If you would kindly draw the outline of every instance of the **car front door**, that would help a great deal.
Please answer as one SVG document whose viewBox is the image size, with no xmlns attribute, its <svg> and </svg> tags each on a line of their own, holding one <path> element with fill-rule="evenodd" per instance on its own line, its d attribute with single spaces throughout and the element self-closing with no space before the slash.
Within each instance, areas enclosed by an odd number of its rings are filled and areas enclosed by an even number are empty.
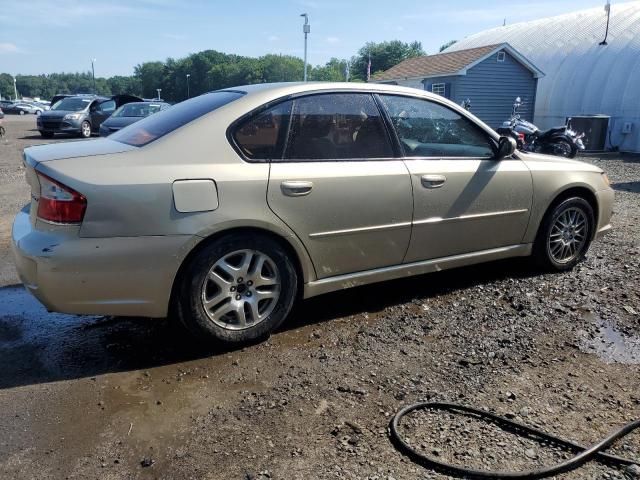
<svg viewBox="0 0 640 480">
<path fill-rule="evenodd" d="M 380 95 L 381 102 L 387 110 L 403 150 L 406 164 L 411 176 L 414 195 L 414 211 L 412 235 L 405 262 L 409 262 L 438 258 L 521 244 L 529 219 L 533 191 L 531 174 L 524 162 L 514 157 L 495 161 L 491 137 L 486 131 L 469 118 L 441 103 L 427 99 L 390 95 Z"/>
<path fill-rule="evenodd" d="M 107 119 L 115 110 L 116 106 L 116 102 L 113 100 L 108 100 L 98 103 L 94 104 L 91 109 L 91 123 L 93 131 L 99 131 L 99 128 L 103 121 Z"/>
<path fill-rule="evenodd" d="M 402 263 L 410 238 L 413 205 L 410 178 L 404 162 L 394 156 L 389 135 L 373 97 L 367 93 L 323 93 L 296 98 L 279 105 L 280 113 L 266 112 L 246 124 L 235 135 L 245 155 L 269 156 L 261 145 L 279 140 L 282 152 L 272 157 L 267 196 L 268 205 L 295 233 L 306 247 L 314 264 L 318 279 Z M 274 125 L 282 125 L 277 133 Z"/>
</svg>

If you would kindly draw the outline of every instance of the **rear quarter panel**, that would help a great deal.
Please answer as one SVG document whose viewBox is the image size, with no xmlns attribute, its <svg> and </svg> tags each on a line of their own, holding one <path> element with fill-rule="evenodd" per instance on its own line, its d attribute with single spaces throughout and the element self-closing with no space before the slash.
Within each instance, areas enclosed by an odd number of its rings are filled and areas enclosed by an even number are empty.
<svg viewBox="0 0 640 480">
<path fill-rule="evenodd" d="M 270 231 L 286 239 L 298 254 L 306 282 L 315 278 L 308 255 L 295 235 L 267 206 L 266 196 L 269 173 L 269 163 L 248 163 L 241 160 L 226 139 L 226 129 L 231 122 L 246 110 L 237 107 L 233 109 L 223 107 L 143 147 L 113 154 L 65 159 L 41 163 L 37 168 L 81 193 L 87 198 L 88 206 L 79 236 L 91 238 L 172 235 L 193 235 L 203 238 L 236 227 L 255 227 Z M 219 207 L 212 211 L 181 213 L 175 209 L 172 188 L 173 181 L 186 179 L 212 179 L 218 190 Z"/>
</svg>

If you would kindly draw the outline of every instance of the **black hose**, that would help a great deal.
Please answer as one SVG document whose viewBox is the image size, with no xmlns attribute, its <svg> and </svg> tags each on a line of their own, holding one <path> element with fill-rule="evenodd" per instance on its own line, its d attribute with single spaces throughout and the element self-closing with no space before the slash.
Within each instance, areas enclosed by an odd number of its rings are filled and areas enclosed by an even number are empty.
<svg viewBox="0 0 640 480">
<path fill-rule="evenodd" d="M 602 452 L 616 441 L 640 427 L 640 420 L 630 422 L 593 446 L 587 447 L 555 436 L 517 422 L 474 408 L 456 404 L 436 402 L 421 402 L 404 407 L 396 413 L 390 424 L 390 437 L 395 447 L 417 464 L 454 476 L 468 478 L 521 479 L 537 479 L 547 477 L 574 470 L 592 459 L 615 467 L 627 466 L 637 464 L 635 461 Z M 503 429 L 511 431 L 521 436 L 542 441 L 547 441 L 571 451 L 579 453 L 570 459 L 557 465 L 540 469 L 519 472 L 478 470 L 448 463 L 417 451 L 404 440 L 398 432 L 400 422 L 404 416 L 414 411 L 423 409 L 442 410 L 487 420 L 496 424 Z"/>
</svg>

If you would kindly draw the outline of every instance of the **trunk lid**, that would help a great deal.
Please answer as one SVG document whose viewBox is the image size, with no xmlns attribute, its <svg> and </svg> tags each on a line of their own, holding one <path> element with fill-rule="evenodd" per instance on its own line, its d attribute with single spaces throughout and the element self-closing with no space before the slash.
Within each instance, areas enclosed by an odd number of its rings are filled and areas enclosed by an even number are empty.
<svg viewBox="0 0 640 480">
<path fill-rule="evenodd" d="M 38 163 L 68 158 L 114 154 L 134 150 L 137 148 L 123 143 L 111 140 L 105 139 L 88 140 L 80 141 L 41 145 L 26 148 L 24 152 L 25 157 L 25 161 L 31 161 L 34 168 Z"/>
</svg>

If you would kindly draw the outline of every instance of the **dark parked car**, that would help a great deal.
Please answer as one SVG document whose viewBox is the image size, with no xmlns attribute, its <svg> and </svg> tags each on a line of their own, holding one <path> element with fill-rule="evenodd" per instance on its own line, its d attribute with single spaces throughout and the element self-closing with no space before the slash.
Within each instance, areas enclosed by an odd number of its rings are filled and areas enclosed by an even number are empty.
<svg viewBox="0 0 640 480">
<path fill-rule="evenodd" d="M 154 101 L 146 101 L 144 102 L 136 102 L 128 103 L 118 108 L 108 119 L 104 121 L 100 127 L 100 136 L 107 136 L 122 128 L 138 121 L 145 117 L 170 107 L 169 103 Z"/>
<path fill-rule="evenodd" d="M 75 96 L 56 96 L 49 111 L 42 112 L 37 121 L 37 128 L 42 136 L 46 138 L 52 138 L 55 133 L 74 133 L 86 138 L 90 137 L 92 133 L 97 133 L 102 122 L 108 118 L 118 107 L 127 103 L 143 101 L 139 97 L 128 95 L 116 95 L 110 98 L 91 95 L 77 95 Z"/>
<path fill-rule="evenodd" d="M 7 110 L 7 108 L 11 107 L 15 102 L 10 100 L 0 100 L 0 108 L 4 109 L 2 110 Z"/>
</svg>

